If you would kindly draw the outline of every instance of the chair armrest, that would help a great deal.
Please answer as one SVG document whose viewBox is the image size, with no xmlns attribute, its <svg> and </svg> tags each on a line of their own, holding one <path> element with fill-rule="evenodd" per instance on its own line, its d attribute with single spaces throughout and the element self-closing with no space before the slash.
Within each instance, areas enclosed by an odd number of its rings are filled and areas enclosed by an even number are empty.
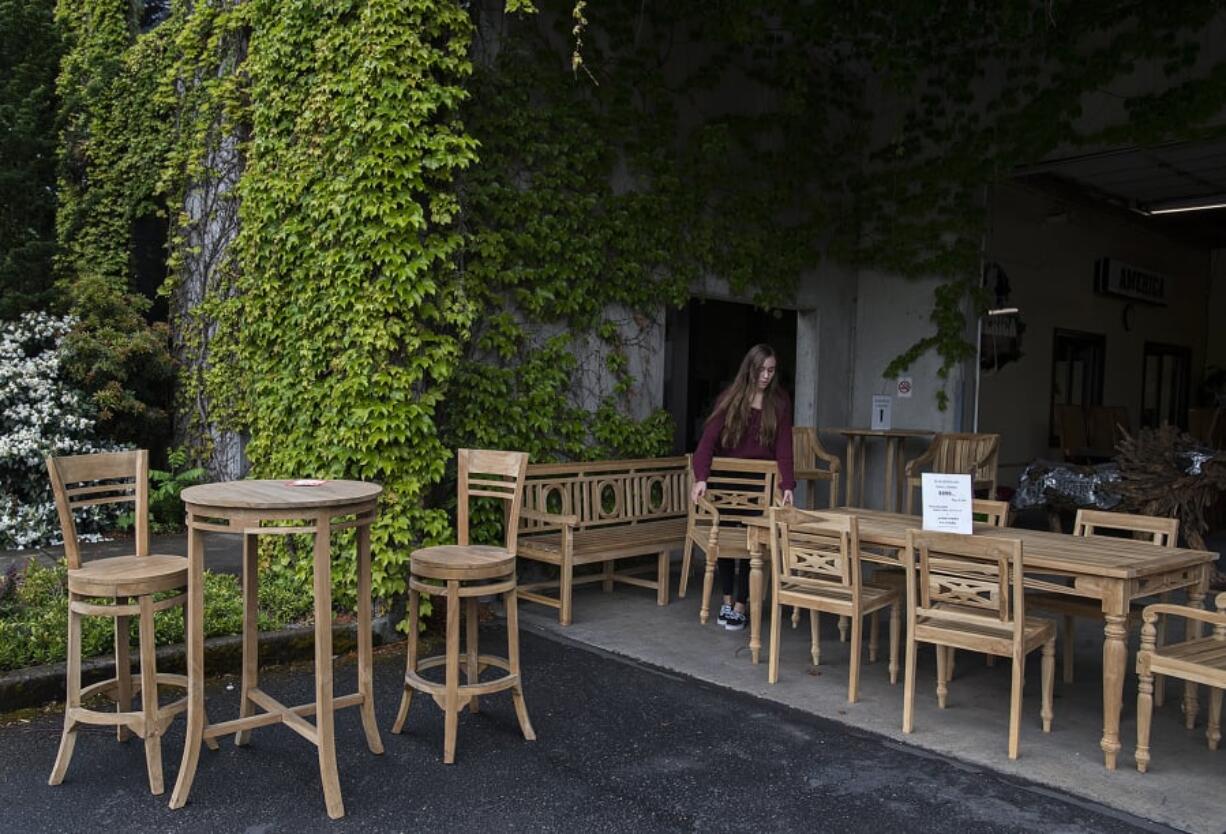
<svg viewBox="0 0 1226 834">
<path fill-rule="evenodd" d="M 554 514 L 525 508 L 521 508 L 520 513 L 520 518 L 538 521 L 561 526 L 577 526 L 579 522 L 578 516 L 573 514 Z"/>
<path fill-rule="evenodd" d="M 697 510 L 697 515 L 702 516 L 711 516 L 714 526 L 718 526 L 720 522 L 720 514 L 715 505 L 704 496 L 700 496 L 695 503 Z"/>
<path fill-rule="evenodd" d="M 1215 612 L 1167 603 L 1157 603 L 1146 606 L 1143 610 L 1142 615 L 1143 623 L 1150 624 L 1156 623 L 1160 615 L 1178 616 L 1188 619 L 1226 628 L 1226 612 L 1221 611 Z M 1221 602 L 1225 594 L 1220 594 L 1217 601 Z"/>
<path fill-rule="evenodd" d="M 839 471 L 837 467 L 832 467 L 831 469 L 799 468 L 794 470 L 794 475 L 797 481 L 812 479 L 828 479 Z"/>
<path fill-rule="evenodd" d="M 925 465 L 929 464 L 935 460 L 937 452 L 937 443 L 934 441 L 925 452 L 907 463 L 904 470 L 905 477 L 912 477 L 918 474 L 920 468 Z"/>
<path fill-rule="evenodd" d="M 824 449 L 817 432 L 814 432 L 813 443 L 812 449 L 815 457 L 819 460 L 828 463 L 830 473 L 836 473 L 840 471 L 841 467 L 841 459 L 836 455 L 831 453 Z"/>
</svg>

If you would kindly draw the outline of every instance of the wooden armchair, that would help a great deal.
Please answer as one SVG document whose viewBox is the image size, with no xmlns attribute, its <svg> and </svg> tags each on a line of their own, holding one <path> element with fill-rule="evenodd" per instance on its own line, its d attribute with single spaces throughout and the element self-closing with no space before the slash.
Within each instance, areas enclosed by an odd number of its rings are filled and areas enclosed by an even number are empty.
<svg viewBox="0 0 1226 834">
<path fill-rule="evenodd" d="M 1226 686 L 1226 593 L 1217 594 L 1215 602 L 1217 612 L 1213 613 L 1196 608 L 1161 603 L 1145 607 L 1142 614 L 1141 646 L 1137 658 L 1137 674 L 1139 679 L 1136 762 L 1138 771 L 1145 773 L 1151 759 L 1149 747 L 1155 676 L 1160 674 L 1184 679 L 1191 688 L 1203 683 L 1211 688 L 1206 735 L 1209 749 L 1216 750 L 1221 739 L 1220 720 L 1223 690 Z M 1164 616 L 1179 616 L 1187 620 L 1190 638 L 1182 642 L 1165 646 L 1157 645 L 1160 618 Z M 1195 726 L 1196 708 L 1189 703 L 1185 715 L 1186 727 L 1190 729 Z M 1206 637 L 1199 636 L 1200 623 L 1213 625 L 1212 634 Z"/>
<path fill-rule="evenodd" d="M 689 508 L 678 597 L 684 598 L 687 589 L 693 548 L 697 545 L 705 554 L 703 594 L 699 617 L 703 625 L 708 621 L 716 563 L 719 558 L 750 559 L 747 529 L 737 518 L 765 515 L 774 501 L 779 470 L 775 461 L 766 461 L 716 457 L 712 462 L 705 495 Z M 691 462 L 691 484 L 693 479 Z"/>
<path fill-rule="evenodd" d="M 938 706 L 944 710 L 948 693 L 950 658 L 954 649 L 964 649 L 1011 658 L 1012 664 L 1008 757 L 1015 760 L 1018 754 L 1025 658 L 1033 649 L 1042 648 L 1042 731 L 1051 732 L 1056 630 L 1051 620 L 1025 617 L 1023 547 L 1020 540 L 910 530 L 903 562 L 908 571 L 907 630 L 903 733 L 912 733 L 913 722 L 917 642 L 932 643 L 936 649 Z"/>
<path fill-rule="evenodd" d="M 796 481 L 806 483 L 806 493 L 808 506 L 814 509 L 816 505 L 816 484 L 820 479 L 830 483 L 829 506 L 833 508 L 839 505 L 841 469 L 841 460 L 823 448 L 817 430 L 813 427 L 804 427 L 798 426 L 793 428 L 793 453 Z"/>
<path fill-rule="evenodd" d="M 862 622 L 865 615 L 871 616 L 870 645 L 870 662 L 876 661 L 879 611 L 890 607 L 890 682 L 897 683 L 900 622 L 900 595 L 898 590 L 862 583 L 857 519 L 851 516 L 822 514 L 785 507 L 771 509 L 770 546 L 772 569 L 771 628 L 768 680 L 777 683 L 782 610 L 784 603 L 810 610 L 811 654 L 814 666 L 820 666 L 819 613 L 823 612 L 851 618 L 851 634 L 848 702 L 857 702 L 860 675 Z"/>
<path fill-rule="evenodd" d="M 947 474 L 969 474 L 973 477 L 972 486 L 975 491 L 987 490 L 989 500 L 994 497 L 997 479 L 999 434 L 944 433 L 937 434 L 926 452 L 907 463 L 905 469 L 906 491 L 906 514 L 912 514 L 915 490 L 921 488 L 923 471 Z"/>
</svg>

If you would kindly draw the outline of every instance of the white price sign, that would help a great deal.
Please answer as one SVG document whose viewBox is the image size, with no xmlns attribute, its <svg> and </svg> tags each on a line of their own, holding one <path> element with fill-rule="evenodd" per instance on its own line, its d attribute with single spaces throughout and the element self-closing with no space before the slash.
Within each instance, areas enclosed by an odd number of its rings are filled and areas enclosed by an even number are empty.
<svg viewBox="0 0 1226 834">
<path fill-rule="evenodd" d="M 891 424 L 892 398 L 889 396 L 873 396 L 870 426 L 871 430 L 890 430 Z"/>
<path fill-rule="evenodd" d="M 923 529 L 927 531 L 949 532 L 970 535 L 973 531 L 972 503 L 973 497 L 971 475 L 952 475 L 933 473 L 922 473 Z"/>
</svg>

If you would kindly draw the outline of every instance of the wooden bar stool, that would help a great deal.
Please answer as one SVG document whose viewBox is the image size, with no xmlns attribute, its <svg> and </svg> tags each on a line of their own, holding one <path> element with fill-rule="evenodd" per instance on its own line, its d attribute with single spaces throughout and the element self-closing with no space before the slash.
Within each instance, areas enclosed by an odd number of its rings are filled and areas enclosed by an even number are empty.
<svg viewBox="0 0 1226 834">
<path fill-rule="evenodd" d="M 46 458 L 64 540 L 67 567 L 69 621 L 65 718 L 59 750 L 48 784 L 61 784 L 72 757 L 80 725 L 115 726 L 118 739 L 125 742 L 130 731 L 144 741 L 150 793 L 158 796 L 164 792 L 160 738 L 176 715 L 187 708 L 186 697 L 159 707 L 158 686 L 188 688 L 187 676 L 157 673 L 154 613 L 185 604 L 188 562 L 183 556 L 148 554 L 148 454 L 146 450 Z M 98 559 L 82 565 L 73 511 L 76 507 L 133 502 L 135 518 L 134 554 Z M 115 677 L 82 688 L 81 645 L 82 618 L 88 616 L 111 617 L 115 622 Z M 134 617 L 138 620 L 140 676 L 133 680 L 130 656 L 130 619 Z M 117 707 L 113 713 L 83 707 L 83 703 L 98 692 L 110 697 Z M 153 594 L 166 591 L 179 592 L 156 602 Z M 132 711 L 132 699 L 139 693 L 142 707 Z"/>
<path fill-rule="evenodd" d="M 459 449 L 458 457 L 457 545 L 430 547 L 412 552 L 409 585 L 409 632 L 403 696 L 392 732 L 398 735 L 404 726 L 414 689 L 431 695 L 445 713 L 444 763 L 454 763 L 459 712 L 467 705 L 473 714 L 479 711 L 479 696 L 510 688 L 523 737 L 532 742 L 536 737 L 527 712 L 520 675 L 515 561 L 516 541 L 524 480 L 528 461 L 527 453 Z M 468 545 L 469 497 L 495 498 L 506 502 L 505 547 Z M 508 648 L 508 658 L 479 654 L 477 597 L 502 593 L 505 607 Z M 420 594 L 446 596 L 446 647 L 444 655 L 423 659 L 417 657 Z M 464 669 L 466 684 L 460 685 L 460 599 L 466 600 L 467 637 Z M 420 671 L 445 665 L 445 681 L 440 684 L 423 678 Z M 479 682 L 480 671 L 491 666 L 508 672 L 495 680 Z"/>
</svg>

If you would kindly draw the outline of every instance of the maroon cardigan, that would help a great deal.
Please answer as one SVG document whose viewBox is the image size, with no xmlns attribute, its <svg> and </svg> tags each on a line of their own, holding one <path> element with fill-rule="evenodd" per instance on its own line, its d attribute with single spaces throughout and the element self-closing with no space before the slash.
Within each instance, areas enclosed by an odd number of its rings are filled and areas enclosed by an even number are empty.
<svg viewBox="0 0 1226 834">
<path fill-rule="evenodd" d="M 695 481 L 706 481 L 709 476 L 713 457 L 717 456 L 761 460 L 775 460 L 779 469 L 781 490 L 795 490 L 792 437 L 792 403 L 785 393 L 780 399 L 780 411 L 777 416 L 777 428 L 773 448 L 763 445 L 759 439 L 762 409 L 752 409 L 748 427 L 739 442 L 731 448 L 725 448 L 719 439 L 725 423 L 725 412 L 720 412 L 707 422 L 702 437 L 694 454 L 692 463 Z"/>
</svg>

